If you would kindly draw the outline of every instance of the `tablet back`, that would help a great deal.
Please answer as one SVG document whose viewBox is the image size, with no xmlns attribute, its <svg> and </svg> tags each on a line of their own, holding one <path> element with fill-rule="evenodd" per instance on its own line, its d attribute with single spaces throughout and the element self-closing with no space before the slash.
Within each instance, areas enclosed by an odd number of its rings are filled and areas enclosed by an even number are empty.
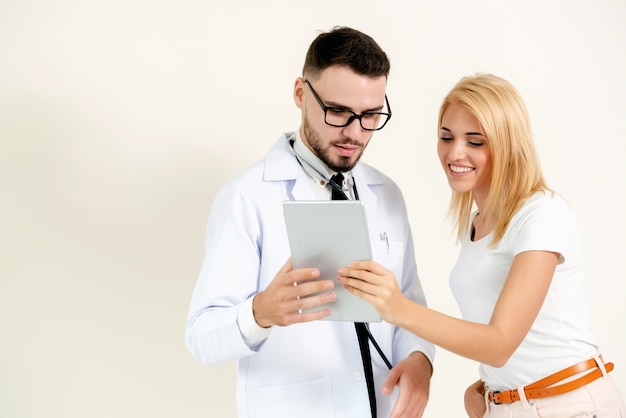
<svg viewBox="0 0 626 418">
<path fill-rule="evenodd" d="M 336 200 L 322 201 L 284 201 L 283 206 L 285 219 L 294 268 L 318 268 L 320 272 L 320 279 L 332 279 L 335 283 L 336 301 L 322 306 L 331 308 L 331 315 L 324 320 L 364 322 L 373 322 L 381 320 L 380 316 L 370 304 L 346 291 L 341 283 L 336 280 L 338 268 L 348 265 L 351 261 L 372 259 L 372 255 L 364 207 L 362 201 Z"/>
</svg>

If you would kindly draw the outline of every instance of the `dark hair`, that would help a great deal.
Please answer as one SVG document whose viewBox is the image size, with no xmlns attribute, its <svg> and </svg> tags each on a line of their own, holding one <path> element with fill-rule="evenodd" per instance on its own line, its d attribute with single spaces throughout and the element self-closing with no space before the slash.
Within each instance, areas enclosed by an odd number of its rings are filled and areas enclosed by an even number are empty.
<svg viewBox="0 0 626 418">
<path fill-rule="evenodd" d="M 303 69 L 303 78 L 315 78 L 323 71 L 329 67 L 335 65 L 346 66 L 358 74 L 373 77 L 388 76 L 390 69 L 390 63 L 386 54 L 373 38 L 357 30 L 348 27 L 336 26 L 331 31 L 320 34 L 312 43 L 307 52 Z"/>
</svg>

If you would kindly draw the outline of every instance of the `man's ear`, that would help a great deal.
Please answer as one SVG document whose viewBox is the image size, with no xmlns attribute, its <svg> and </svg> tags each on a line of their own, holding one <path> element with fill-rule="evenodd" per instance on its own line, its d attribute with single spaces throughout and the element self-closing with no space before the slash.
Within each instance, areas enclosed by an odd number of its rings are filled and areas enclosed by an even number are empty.
<svg viewBox="0 0 626 418">
<path fill-rule="evenodd" d="M 293 95 L 295 104 L 298 108 L 303 109 L 304 105 L 305 91 L 305 83 L 303 77 L 298 77 L 295 81 Z"/>
</svg>

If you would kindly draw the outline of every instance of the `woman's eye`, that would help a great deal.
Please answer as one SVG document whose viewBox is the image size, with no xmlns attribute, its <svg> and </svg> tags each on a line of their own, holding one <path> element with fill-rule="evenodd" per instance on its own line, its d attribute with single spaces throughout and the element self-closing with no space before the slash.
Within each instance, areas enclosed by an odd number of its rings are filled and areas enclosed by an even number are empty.
<svg viewBox="0 0 626 418">
<path fill-rule="evenodd" d="M 446 141 L 451 141 L 454 139 L 450 137 L 440 137 L 440 140 L 443 141 L 448 142 Z"/>
<path fill-rule="evenodd" d="M 482 146 L 485 144 L 481 142 L 476 142 L 470 141 L 468 142 L 471 146 L 478 147 Z"/>
</svg>

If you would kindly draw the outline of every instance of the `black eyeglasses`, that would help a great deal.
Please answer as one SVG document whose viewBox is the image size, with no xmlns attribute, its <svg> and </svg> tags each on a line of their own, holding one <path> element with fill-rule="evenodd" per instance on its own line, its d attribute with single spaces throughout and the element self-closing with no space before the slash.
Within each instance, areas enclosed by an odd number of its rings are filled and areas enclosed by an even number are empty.
<svg viewBox="0 0 626 418">
<path fill-rule="evenodd" d="M 331 107 L 326 105 L 317 94 L 308 80 L 303 80 L 309 87 L 315 98 L 324 112 L 324 120 L 327 125 L 335 127 L 344 127 L 349 125 L 356 119 L 358 119 L 362 129 L 369 131 L 376 131 L 382 129 L 390 119 L 392 114 L 387 96 L 385 94 L 385 100 L 388 112 L 365 112 L 358 114 L 348 109 L 341 107 Z"/>
</svg>

